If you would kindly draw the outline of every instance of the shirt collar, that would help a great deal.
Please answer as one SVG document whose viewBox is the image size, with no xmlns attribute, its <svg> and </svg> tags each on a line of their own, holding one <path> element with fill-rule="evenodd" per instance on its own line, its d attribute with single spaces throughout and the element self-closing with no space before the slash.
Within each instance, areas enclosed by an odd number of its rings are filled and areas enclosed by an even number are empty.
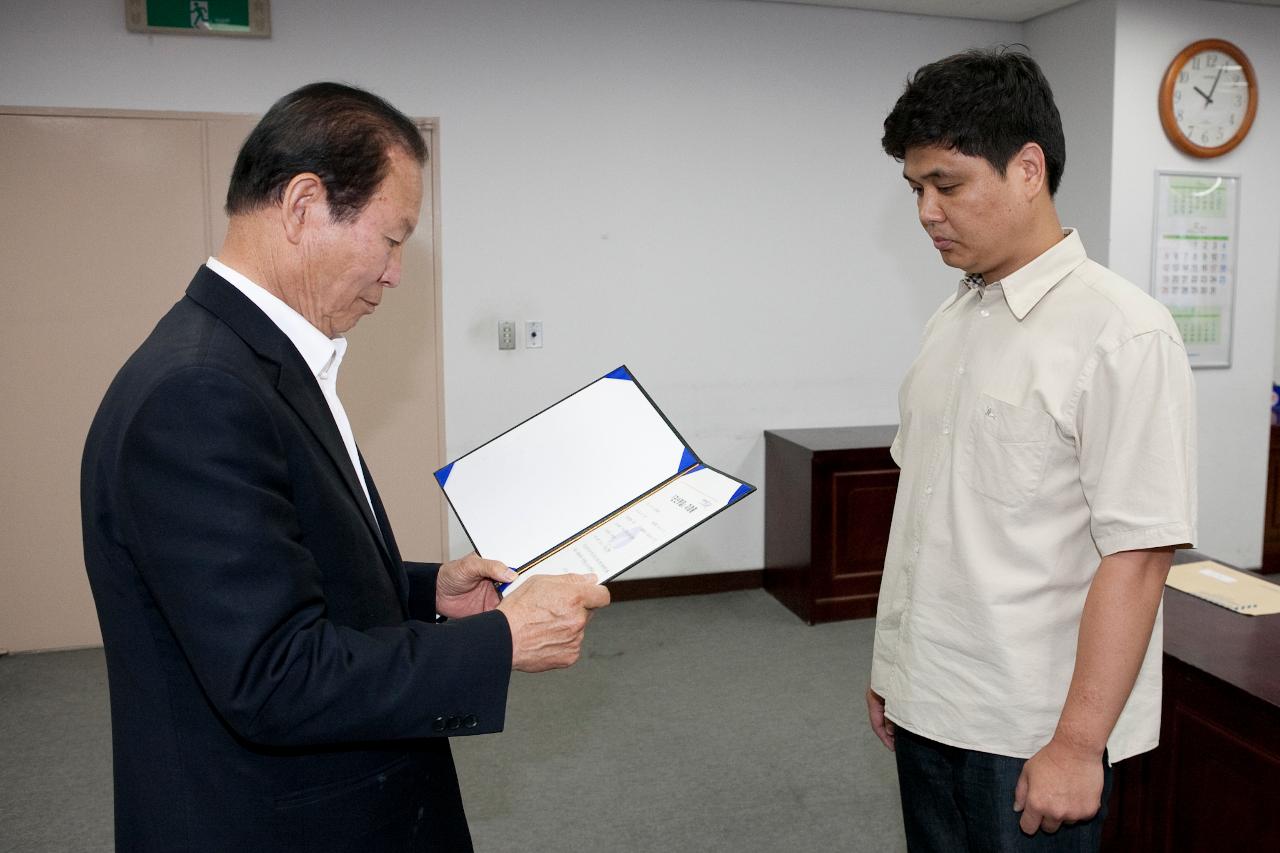
<svg viewBox="0 0 1280 853">
<path fill-rule="evenodd" d="M 987 283 L 980 274 L 967 274 L 960 282 L 955 296 L 948 305 L 953 304 L 969 291 L 989 286 L 999 287 L 1010 310 L 1018 320 L 1024 319 L 1046 294 L 1060 281 L 1088 258 L 1077 230 L 1064 228 L 1064 238 L 1029 263 L 997 282 Z"/>
<path fill-rule="evenodd" d="M 1064 238 L 1029 263 L 1004 278 L 1001 283 L 1006 302 L 1017 319 L 1022 320 L 1053 287 L 1087 259 L 1083 244 L 1076 229 L 1064 229 Z"/>
<path fill-rule="evenodd" d="M 207 267 L 230 283 L 254 303 L 292 342 L 318 381 L 336 381 L 337 372 L 347 348 L 347 340 L 342 337 L 330 339 L 286 303 L 242 274 L 211 256 L 206 263 Z"/>
</svg>

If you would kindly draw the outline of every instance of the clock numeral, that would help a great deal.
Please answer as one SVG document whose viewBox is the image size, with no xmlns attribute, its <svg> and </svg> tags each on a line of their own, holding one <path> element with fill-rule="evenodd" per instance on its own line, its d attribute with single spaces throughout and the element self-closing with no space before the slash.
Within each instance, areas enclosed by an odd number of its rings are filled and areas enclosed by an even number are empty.
<svg viewBox="0 0 1280 853">
<path fill-rule="evenodd" d="M 1174 103 L 1180 103 L 1182 95 L 1182 90 L 1179 89 L 1174 91 Z"/>
<path fill-rule="evenodd" d="M 1201 142 L 1207 144 L 1209 141 L 1209 136 L 1208 131 L 1203 131 L 1201 134 Z"/>
<path fill-rule="evenodd" d="M 1190 77 L 1189 72 L 1185 71 L 1181 71 L 1178 77 L 1178 83 L 1185 83 L 1189 81 Z"/>
<path fill-rule="evenodd" d="M 1200 70 L 1202 67 L 1202 56 L 1198 56 L 1193 57 L 1191 61 L 1191 70 Z"/>
<path fill-rule="evenodd" d="M 1180 109 L 1176 111 L 1176 118 L 1177 122 L 1181 123 L 1183 119 L 1184 115 L 1184 110 Z"/>
<path fill-rule="evenodd" d="M 1244 96 L 1240 94 L 1235 95 L 1235 105 L 1239 106 L 1243 105 L 1244 101 Z"/>
<path fill-rule="evenodd" d="M 1236 117 L 1234 113 L 1230 114 L 1228 124 L 1232 126 L 1236 125 Z"/>
<path fill-rule="evenodd" d="M 1219 57 L 1215 54 L 1211 54 L 1206 55 L 1206 60 L 1208 68 L 1214 68 L 1217 64 Z"/>
</svg>

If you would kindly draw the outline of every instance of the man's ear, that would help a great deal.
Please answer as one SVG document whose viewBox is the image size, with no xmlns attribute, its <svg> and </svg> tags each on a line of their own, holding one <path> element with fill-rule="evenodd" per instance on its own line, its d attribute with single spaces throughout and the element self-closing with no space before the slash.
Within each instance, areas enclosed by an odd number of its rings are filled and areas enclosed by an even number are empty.
<svg viewBox="0 0 1280 853">
<path fill-rule="evenodd" d="M 1047 191 L 1048 180 L 1046 160 L 1043 150 L 1037 142 L 1028 142 L 1015 154 L 1010 163 L 1009 170 L 1016 179 L 1020 182 L 1025 200 L 1029 201 L 1033 199 L 1043 190 Z"/>
<path fill-rule="evenodd" d="M 280 213 L 286 237 L 293 244 L 299 243 L 307 226 L 328 217 L 327 198 L 323 183 L 317 174 L 305 172 L 294 176 L 283 191 Z"/>
</svg>

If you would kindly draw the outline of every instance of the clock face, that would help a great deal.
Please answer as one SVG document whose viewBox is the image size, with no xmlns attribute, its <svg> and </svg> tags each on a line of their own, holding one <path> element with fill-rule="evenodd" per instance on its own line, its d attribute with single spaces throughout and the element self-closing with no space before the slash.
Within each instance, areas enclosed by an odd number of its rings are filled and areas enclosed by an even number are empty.
<svg viewBox="0 0 1280 853">
<path fill-rule="evenodd" d="M 1189 46 L 1171 63 L 1161 90 L 1161 119 L 1167 134 L 1177 147 L 1194 156 L 1215 157 L 1235 148 L 1248 132 L 1257 106 L 1253 69 L 1245 55 L 1231 43 L 1219 40 L 1205 40 Z"/>
<path fill-rule="evenodd" d="M 1222 50 L 1205 50 L 1191 56 L 1179 73 L 1173 87 L 1173 107 L 1177 127 L 1190 142 L 1203 147 L 1216 147 L 1226 144 L 1241 130 L 1249 106 L 1249 84 L 1241 65 Z"/>
</svg>

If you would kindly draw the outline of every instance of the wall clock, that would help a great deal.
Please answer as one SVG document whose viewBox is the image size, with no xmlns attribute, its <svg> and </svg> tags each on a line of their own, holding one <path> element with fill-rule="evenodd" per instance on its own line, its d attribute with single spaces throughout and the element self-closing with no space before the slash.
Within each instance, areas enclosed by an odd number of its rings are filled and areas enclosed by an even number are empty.
<svg viewBox="0 0 1280 853">
<path fill-rule="evenodd" d="M 1206 158 L 1219 156 L 1235 148 L 1248 134 L 1256 112 L 1258 96 L 1255 72 L 1247 56 L 1235 44 L 1219 39 L 1202 39 L 1189 44 L 1170 63 L 1159 91 L 1159 113 L 1164 131 L 1177 148 L 1192 156 Z"/>
</svg>

